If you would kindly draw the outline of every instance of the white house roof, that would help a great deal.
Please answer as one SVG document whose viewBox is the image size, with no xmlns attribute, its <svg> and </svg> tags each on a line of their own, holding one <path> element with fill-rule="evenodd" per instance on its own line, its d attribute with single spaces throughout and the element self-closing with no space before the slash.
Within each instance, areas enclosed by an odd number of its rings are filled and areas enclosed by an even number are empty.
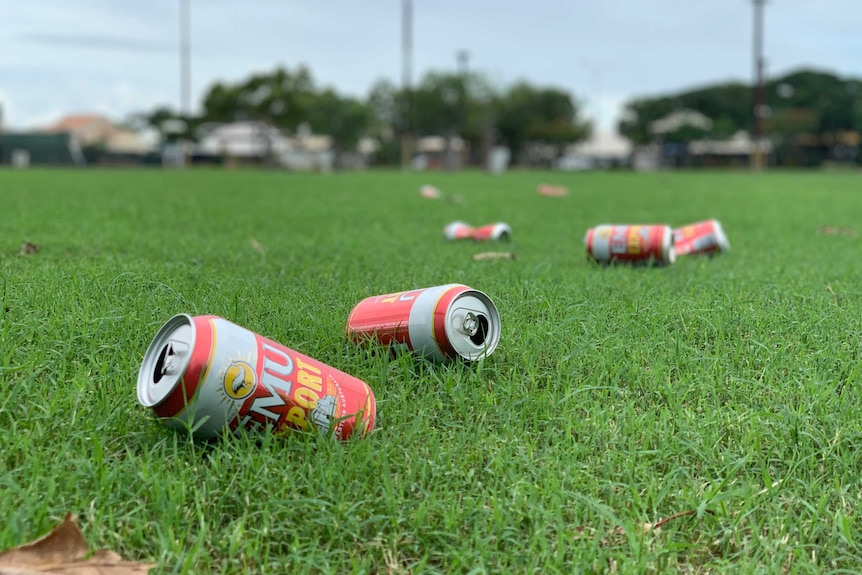
<svg viewBox="0 0 862 575">
<path fill-rule="evenodd" d="M 658 120 L 654 121 L 650 124 L 650 131 L 654 134 L 661 134 L 673 132 L 685 126 L 689 126 L 709 130 L 712 126 L 712 120 L 703 114 L 693 110 L 687 109 L 683 109 L 674 112 Z"/>
<path fill-rule="evenodd" d="M 572 155 L 586 156 L 595 158 L 616 159 L 629 157 L 632 152 L 633 147 L 631 141 L 614 131 L 602 131 L 600 132 L 595 132 L 586 140 L 572 146 L 568 149 L 568 153 Z"/>
</svg>

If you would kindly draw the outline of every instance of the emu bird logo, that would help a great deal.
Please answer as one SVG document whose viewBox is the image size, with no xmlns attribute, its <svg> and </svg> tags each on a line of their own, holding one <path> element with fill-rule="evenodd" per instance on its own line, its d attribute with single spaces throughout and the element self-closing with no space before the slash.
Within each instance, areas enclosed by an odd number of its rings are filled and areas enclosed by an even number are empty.
<svg viewBox="0 0 862 575">
<path fill-rule="evenodd" d="M 242 399 L 248 396 L 254 388 L 256 383 L 256 379 L 254 371 L 248 363 L 241 361 L 235 361 L 226 370 L 223 383 L 225 391 L 230 398 L 237 399 Z"/>
</svg>

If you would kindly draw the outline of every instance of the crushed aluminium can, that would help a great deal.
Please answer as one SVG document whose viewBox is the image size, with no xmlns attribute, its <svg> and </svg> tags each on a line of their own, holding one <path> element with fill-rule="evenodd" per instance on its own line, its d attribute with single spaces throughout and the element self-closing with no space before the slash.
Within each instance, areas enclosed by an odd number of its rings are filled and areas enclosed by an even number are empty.
<svg viewBox="0 0 862 575">
<path fill-rule="evenodd" d="M 506 241 L 511 239 L 511 229 L 509 225 L 503 222 L 498 222 L 496 223 L 474 228 L 472 236 L 474 240 L 481 241 L 493 240 L 494 241 L 502 240 Z"/>
<path fill-rule="evenodd" d="M 730 245 L 721 225 L 717 220 L 713 219 L 691 224 L 674 229 L 674 249 L 677 256 L 701 254 L 712 255 L 730 251 Z"/>
<path fill-rule="evenodd" d="M 314 429 L 342 440 L 371 431 L 374 425 L 376 410 L 375 398 L 369 386 L 362 381 L 217 316 L 194 316 L 179 314 L 170 319 L 158 332 L 148 348 L 138 375 L 137 392 L 139 403 L 151 409 L 166 426 L 178 430 L 191 430 L 194 439 L 209 439 L 220 435 L 224 429 L 255 429 L 269 426 L 276 429 Z"/>
<path fill-rule="evenodd" d="M 668 225 L 601 225 L 587 230 L 584 240 L 588 257 L 601 264 L 626 263 L 637 265 L 666 266 L 674 263 L 676 255 L 674 248 L 674 232 Z"/>
<path fill-rule="evenodd" d="M 460 221 L 455 221 L 448 224 L 444 227 L 444 236 L 449 240 L 457 240 L 472 239 L 473 235 L 473 228 L 464 222 Z"/>
<path fill-rule="evenodd" d="M 369 297 L 359 302 L 352 310 L 347 320 L 346 331 L 348 338 L 356 342 L 371 340 L 383 345 L 402 346 L 416 353 L 435 360 L 446 360 L 460 357 L 469 361 L 474 361 L 491 355 L 498 345 L 501 331 L 500 318 L 497 308 L 490 298 L 482 292 L 461 284 L 449 284 L 440 286 Z"/>
</svg>

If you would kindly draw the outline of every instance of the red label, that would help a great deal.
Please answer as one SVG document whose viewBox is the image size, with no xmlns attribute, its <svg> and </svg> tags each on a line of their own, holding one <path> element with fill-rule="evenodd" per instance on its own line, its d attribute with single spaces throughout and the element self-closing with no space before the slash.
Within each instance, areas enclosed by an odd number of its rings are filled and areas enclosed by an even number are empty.
<svg viewBox="0 0 862 575">
<path fill-rule="evenodd" d="M 610 258 L 617 261 L 633 261 L 653 258 L 660 261 L 664 260 L 663 247 L 663 241 L 666 228 L 662 226 L 632 225 L 630 226 L 613 226 L 609 240 Z"/>
<path fill-rule="evenodd" d="M 337 439 L 347 439 L 355 432 L 368 432 L 374 427 L 375 403 L 371 389 L 360 380 L 261 336 L 255 336 L 258 344 L 257 364 L 244 392 L 244 374 L 238 374 L 238 383 L 233 384 L 232 391 L 238 397 L 246 397 L 237 417 L 231 426 L 252 427 L 270 425 L 279 428 L 311 429 L 316 428 L 324 432 L 332 431 Z"/>
<path fill-rule="evenodd" d="M 712 221 L 704 221 L 682 227 L 674 230 L 675 250 L 677 255 L 696 254 L 694 253 L 705 254 L 712 253 L 721 249 L 716 236 L 716 230 Z"/>
<path fill-rule="evenodd" d="M 347 322 L 347 332 L 349 337 L 355 341 L 360 341 L 366 339 L 376 339 L 384 345 L 392 343 L 403 344 L 410 346 L 409 331 L 409 319 L 411 310 L 416 298 L 426 289 L 422 289 L 370 297 L 363 300 L 353 308 Z"/>
</svg>

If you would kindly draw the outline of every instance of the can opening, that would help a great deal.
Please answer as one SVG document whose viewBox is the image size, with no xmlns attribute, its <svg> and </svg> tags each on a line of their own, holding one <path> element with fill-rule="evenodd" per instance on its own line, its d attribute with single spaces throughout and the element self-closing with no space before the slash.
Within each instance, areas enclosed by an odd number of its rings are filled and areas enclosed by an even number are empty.
<svg viewBox="0 0 862 575">
<path fill-rule="evenodd" d="M 156 384 L 166 375 L 177 373 L 176 357 L 186 354 L 187 349 L 182 343 L 174 341 L 169 341 L 162 349 L 158 357 L 154 368 L 153 379 L 153 383 Z"/>
<path fill-rule="evenodd" d="M 170 343 L 163 347 L 156 362 L 153 375 L 153 383 L 156 384 L 160 381 L 166 372 L 165 363 L 166 357 L 173 354 L 173 350 Z"/>
<path fill-rule="evenodd" d="M 476 315 L 478 322 L 478 326 L 475 332 L 470 337 L 471 342 L 478 346 L 483 345 L 486 339 L 488 331 L 489 323 L 488 319 L 483 315 Z"/>
</svg>

